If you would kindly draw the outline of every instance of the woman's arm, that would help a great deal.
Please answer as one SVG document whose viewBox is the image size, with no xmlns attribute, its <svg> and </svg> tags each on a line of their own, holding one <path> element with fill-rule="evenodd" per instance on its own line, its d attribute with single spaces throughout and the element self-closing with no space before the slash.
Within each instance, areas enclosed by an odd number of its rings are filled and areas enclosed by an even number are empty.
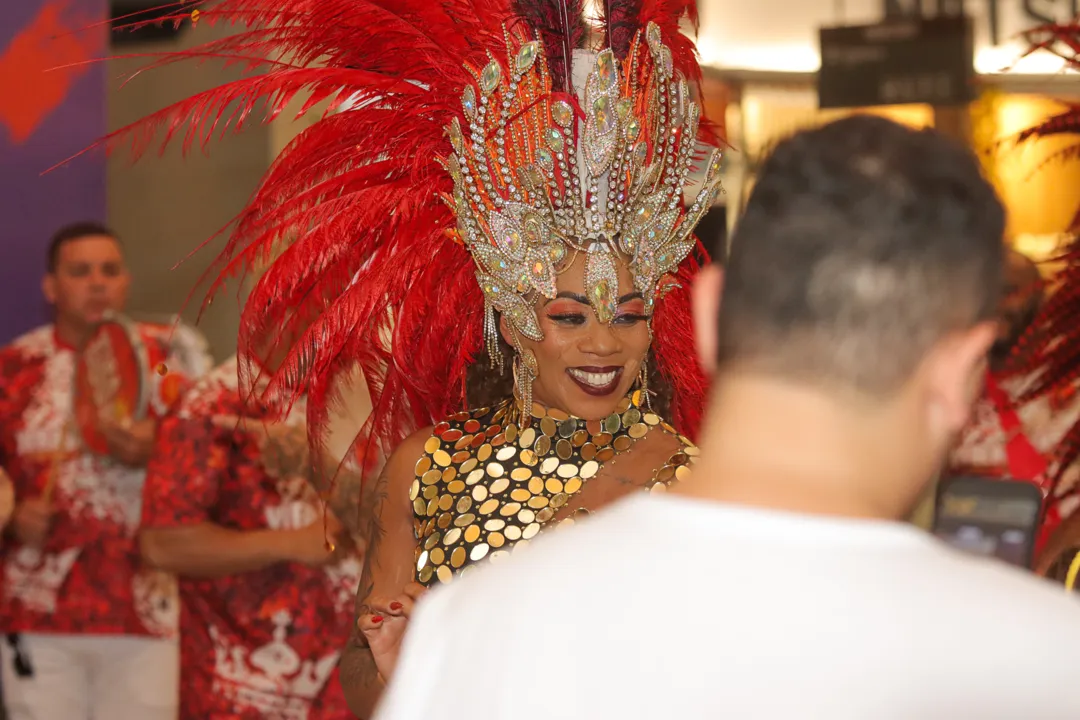
<svg viewBox="0 0 1080 720">
<path fill-rule="evenodd" d="M 397 651 L 408 618 L 387 616 L 377 622 L 385 625 L 371 642 L 360 629 L 361 618 L 370 625 L 372 610 L 402 595 L 406 585 L 414 580 L 416 543 L 413 525 L 413 510 L 409 495 L 416 463 L 423 453 L 423 446 L 432 431 L 428 428 L 411 436 L 397 448 L 377 480 L 363 486 L 360 502 L 359 523 L 362 540 L 366 543 L 365 561 L 356 603 L 356 621 L 340 663 L 340 677 L 349 706 L 353 713 L 365 720 L 371 717 L 388 679 L 381 677 L 375 656 Z"/>
</svg>

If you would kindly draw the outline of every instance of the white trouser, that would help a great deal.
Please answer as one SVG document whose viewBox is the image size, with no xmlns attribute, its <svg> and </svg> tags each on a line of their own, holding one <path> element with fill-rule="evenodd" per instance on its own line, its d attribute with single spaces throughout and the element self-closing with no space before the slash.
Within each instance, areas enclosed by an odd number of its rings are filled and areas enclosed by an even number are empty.
<svg viewBox="0 0 1080 720">
<path fill-rule="evenodd" d="M 32 677 L 20 677 L 15 670 L 15 654 L 6 636 L 0 635 L 3 693 L 10 720 L 175 720 L 177 716 L 179 663 L 178 644 L 173 640 L 128 636 L 43 634 L 20 635 L 21 648 L 33 671 Z"/>
</svg>

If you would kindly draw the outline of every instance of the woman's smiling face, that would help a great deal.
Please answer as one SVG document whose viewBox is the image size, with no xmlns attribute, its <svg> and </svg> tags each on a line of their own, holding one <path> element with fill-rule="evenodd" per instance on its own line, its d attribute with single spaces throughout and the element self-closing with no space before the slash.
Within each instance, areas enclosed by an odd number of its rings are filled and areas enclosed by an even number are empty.
<svg viewBox="0 0 1080 720">
<path fill-rule="evenodd" d="M 588 301 L 585 283 L 585 254 L 581 254 L 556 278 L 557 297 L 549 300 L 543 298 L 534 306 L 544 338 L 540 343 L 519 336 L 521 346 L 533 352 L 537 360 L 538 374 L 533 383 L 534 402 L 562 410 L 582 419 L 600 419 L 611 414 L 621 398 L 628 393 L 636 381 L 650 346 L 650 335 L 644 299 L 634 288 L 631 274 L 624 260 L 617 262 L 619 281 L 619 302 L 614 319 L 608 324 L 600 322 Z M 509 342 L 510 330 L 504 319 L 501 330 Z"/>
</svg>

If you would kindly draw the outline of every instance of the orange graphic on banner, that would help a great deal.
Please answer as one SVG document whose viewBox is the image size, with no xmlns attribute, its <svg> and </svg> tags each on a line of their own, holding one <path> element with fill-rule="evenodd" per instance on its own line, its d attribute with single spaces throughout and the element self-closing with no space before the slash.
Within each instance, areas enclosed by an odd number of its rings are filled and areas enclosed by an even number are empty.
<svg viewBox="0 0 1080 720">
<path fill-rule="evenodd" d="M 20 145 L 30 138 L 42 122 L 62 104 L 78 78 L 86 72 L 89 66 L 77 64 L 93 60 L 102 44 L 104 31 L 99 29 L 83 31 L 95 19 L 69 11 L 67 0 L 55 0 L 43 5 L 37 15 L 18 33 L 0 55 L 0 125 L 6 126 L 11 141 Z"/>
</svg>

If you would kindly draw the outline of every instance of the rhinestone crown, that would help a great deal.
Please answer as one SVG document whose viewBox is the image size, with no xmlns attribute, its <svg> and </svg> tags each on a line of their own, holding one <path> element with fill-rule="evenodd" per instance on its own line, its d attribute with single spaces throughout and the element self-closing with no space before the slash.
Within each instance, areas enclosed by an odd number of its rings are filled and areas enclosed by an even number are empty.
<svg viewBox="0 0 1080 720">
<path fill-rule="evenodd" d="M 672 54 L 652 22 L 632 43 L 625 61 L 620 63 L 611 50 L 573 52 L 574 96 L 554 92 L 542 44 L 521 31 L 506 31 L 507 56 L 503 62 L 490 55 L 486 67 L 469 69 L 476 83 L 465 88 L 461 99 L 466 128 L 456 117 L 447 129 L 454 152 L 445 162 L 454 182 L 453 198 L 446 198 L 457 216 L 457 236 L 472 253 L 486 302 L 486 329 L 489 351 L 496 346 L 495 309 L 507 317 L 523 336 L 538 341 L 543 338 L 532 303 L 540 296 L 550 299 L 556 296 L 556 276 L 578 253 L 586 253 L 586 292 L 599 321 L 611 322 L 618 303 L 617 258 L 625 259 L 649 312 L 673 273 L 695 244 L 691 233 L 720 190 L 720 151 L 714 148 L 706 159 L 704 185 L 691 206 L 684 207 L 683 190 L 694 164 L 700 111 L 683 76 L 673 69 Z"/>
</svg>

